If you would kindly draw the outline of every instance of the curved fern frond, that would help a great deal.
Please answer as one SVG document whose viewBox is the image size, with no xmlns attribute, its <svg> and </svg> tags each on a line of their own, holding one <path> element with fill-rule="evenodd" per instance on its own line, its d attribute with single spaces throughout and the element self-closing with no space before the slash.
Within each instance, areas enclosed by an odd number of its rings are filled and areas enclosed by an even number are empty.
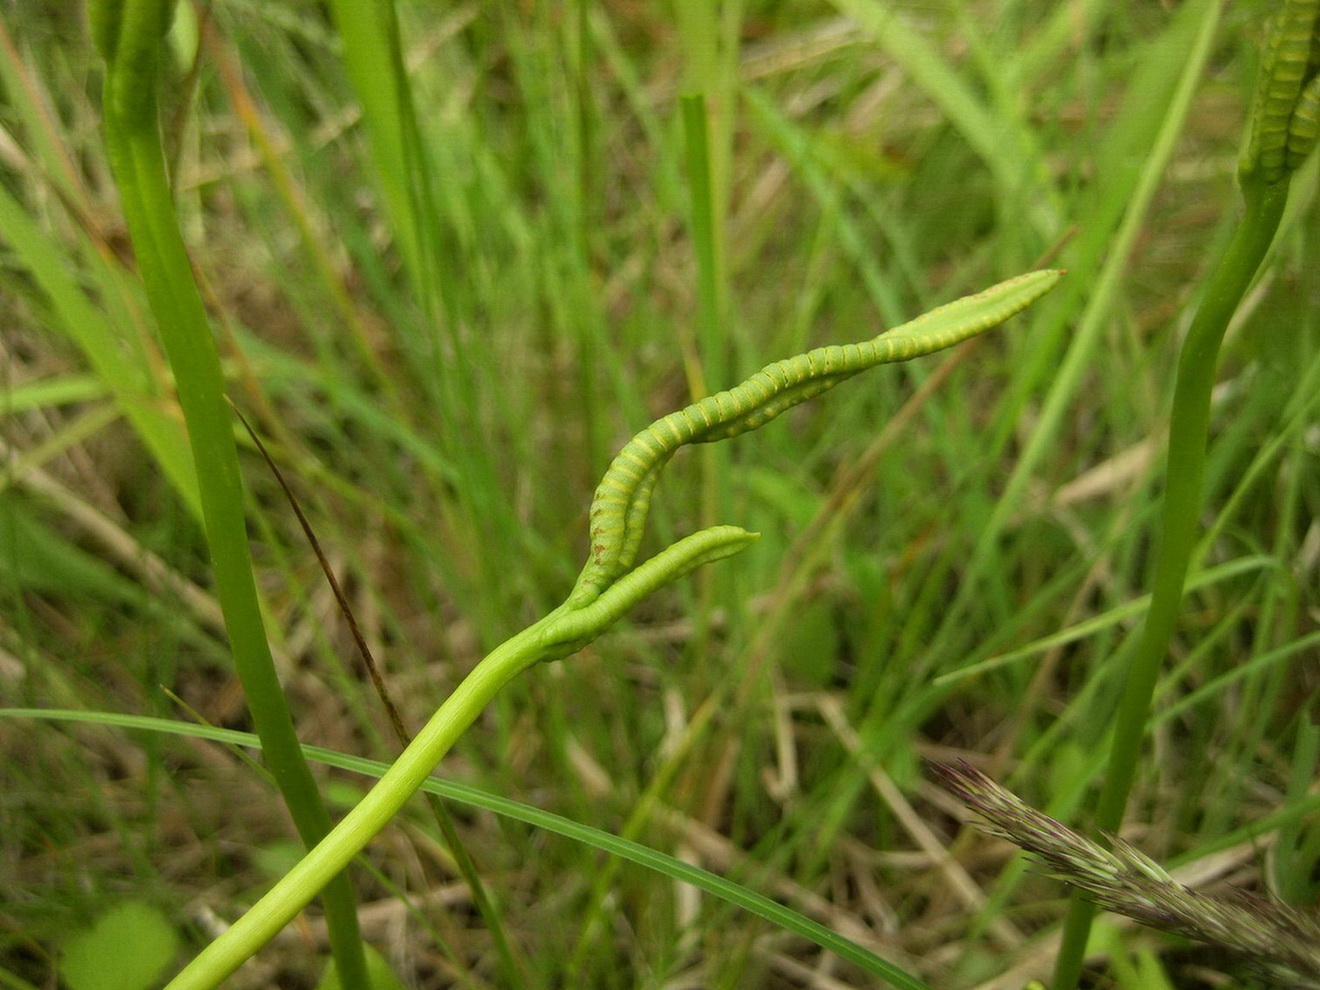
<svg viewBox="0 0 1320 990">
<path fill-rule="evenodd" d="M 1040 270 L 1013 278 L 984 291 L 955 301 L 867 341 L 823 347 L 768 365 L 737 386 L 712 395 L 658 420 L 630 440 L 614 459 L 597 488 L 590 512 L 590 556 L 568 601 L 574 608 L 587 605 L 634 566 L 651 497 L 661 469 L 681 446 L 727 439 L 760 427 L 788 409 L 873 366 L 907 360 L 952 346 L 1002 323 L 1051 290 L 1063 273 L 1057 270 Z"/>
<path fill-rule="evenodd" d="M 1320 131 L 1320 75 L 1315 75 L 1308 83 L 1299 97 L 1289 127 L 1286 164 L 1288 168 L 1294 170 L 1298 169 L 1316 146 Z"/>
<path fill-rule="evenodd" d="M 1272 28 L 1263 53 L 1248 145 L 1240 166 L 1242 176 L 1256 175 L 1267 183 L 1277 182 L 1288 172 L 1298 167 L 1311 148 L 1307 145 L 1308 113 L 1314 121 L 1316 94 L 1314 82 L 1320 63 L 1320 0 L 1285 0 Z"/>
</svg>

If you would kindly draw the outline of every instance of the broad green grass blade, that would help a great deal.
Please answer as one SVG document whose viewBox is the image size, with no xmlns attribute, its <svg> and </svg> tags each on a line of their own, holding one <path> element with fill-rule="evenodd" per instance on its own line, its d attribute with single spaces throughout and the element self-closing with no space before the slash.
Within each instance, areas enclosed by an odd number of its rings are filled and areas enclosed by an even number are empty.
<svg viewBox="0 0 1320 990">
<path fill-rule="evenodd" d="M 266 636 L 248 543 L 242 482 L 217 349 L 180 232 L 161 139 L 157 95 L 160 46 L 173 10 L 168 4 L 150 0 L 94 4 L 88 14 L 107 69 L 103 97 L 106 150 L 114 172 L 147 295 L 175 375 L 179 401 L 184 413 L 219 600 L 249 709 L 264 743 L 271 769 L 304 843 L 312 845 L 329 830 L 330 820 L 302 754 Z M 327 885 L 323 895 L 336 963 L 346 984 L 369 987 L 350 881 L 344 874 Z"/>
</svg>

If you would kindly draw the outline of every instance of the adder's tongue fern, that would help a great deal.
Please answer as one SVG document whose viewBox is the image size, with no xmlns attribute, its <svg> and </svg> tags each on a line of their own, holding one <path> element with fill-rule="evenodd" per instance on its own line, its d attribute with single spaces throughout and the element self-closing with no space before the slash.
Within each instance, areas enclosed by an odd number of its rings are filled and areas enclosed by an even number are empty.
<svg viewBox="0 0 1320 990">
<path fill-rule="evenodd" d="M 1254 105 L 1250 140 L 1239 163 L 1239 173 L 1244 187 L 1254 182 L 1273 184 L 1286 180 L 1304 162 L 1316 145 L 1320 129 L 1320 4 L 1314 0 L 1286 0 L 1275 19 L 1264 53 Z"/>
<path fill-rule="evenodd" d="M 825 347 L 768 366 L 742 383 L 659 420 L 628 442 L 602 478 L 591 507 L 591 546 L 586 564 L 566 602 L 486 656 L 443 704 L 376 785 L 327 836 L 242 917 L 177 976 L 166 990 L 198 990 L 213 987 L 270 939 L 384 827 L 422 783 L 458 737 L 511 678 L 539 662 L 564 658 L 603 633 L 643 598 L 702 565 L 739 552 L 757 536 L 735 526 L 714 526 L 690 535 L 640 564 L 636 563 L 649 502 L 660 472 L 680 446 L 732 437 L 765 424 L 789 408 L 869 368 L 938 351 L 1000 324 L 1051 290 L 1063 273 L 1046 269 L 1023 275 L 949 304 L 866 342 Z M 876 960 L 876 972 L 902 985 L 918 985 L 884 960 Z"/>
<path fill-rule="evenodd" d="M 1170 423 L 1164 495 L 1149 609 L 1129 665 L 1117 715 L 1107 772 L 1096 811 L 1096 826 L 1109 833 L 1119 829 L 1138 762 L 1151 698 L 1175 628 L 1201 514 L 1211 396 L 1220 346 L 1227 326 L 1266 255 L 1282 218 L 1291 178 L 1315 147 L 1320 107 L 1320 0 L 1284 0 L 1270 32 L 1260 73 L 1249 141 L 1239 163 L 1239 179 L 1245 207 L 1243 219 L 1210 277 L 1180 353 Z M 1093 908 L 1084 899 L 1073 898 L 1053 982 L 1053 990 L 1072 990 L 1078 984 Z"/>
</svg>

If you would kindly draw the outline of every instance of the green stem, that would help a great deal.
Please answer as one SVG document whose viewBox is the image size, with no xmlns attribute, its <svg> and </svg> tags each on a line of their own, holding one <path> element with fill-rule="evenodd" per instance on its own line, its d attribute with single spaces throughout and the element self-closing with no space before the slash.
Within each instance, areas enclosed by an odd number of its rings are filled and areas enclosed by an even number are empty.
<svg viewBox="0 0 1320 990">
<path fill-rule="evenodd" d="M 204 950 L 168 984 L 166 990 L 207 990 L 216 986 L 285 926 L 316 894 L 319 889 L 340 872 L 399 811 L 457 739 L 512 677 L 545 657 L 544 634 L 546 620 L 542 620 L 500 645 L 474 668 L 365 797 L 339 823 L 326 837 L 225 933 Z"/>
<path fill-rule="evenodd" d="M 1171 416 L 1165 490 L 1161 519 L 1162 536 L 1156 558 L 1151 601 L 1138 645 L 1130 662 L 1116 720 L 1107 773 L 1096 810 L 1097 827 L 1112 834 L 1119 830 L 1138 762 L 1152 694 L 1179 615 L 1188 566 L 1199 527 L 1211 399 L 1220 346 L 1227 326 L 1273 241 L 1287 198 L 1288 180 L 1272 183 L 1244 182 L 1245 216 L 1213 276 L 1181 350 Z M 1073 990 L 1080 976 L 1086 944 L 1095 908 L 1075 894 L 1068 913 L 1053 983 L 1054 990 Z"/>
<path fill-rule="evenodd" d="M 627 573 L 585 607 L 566 602 L 498 647 L 470 672 L 367 795 L 303 859 L 225 933 L 192 961 L 168 986 L 167 990 L 210 990 L 277 933 L 390 822 L 460 736 L 506 683 L 519 673 L 541 661 L 565 657 L 599 636 L 627 611 L 652 592 L 703 565 L 737 553 L 757 536 L 730 525 L 694 533 Z"/>
</svg>

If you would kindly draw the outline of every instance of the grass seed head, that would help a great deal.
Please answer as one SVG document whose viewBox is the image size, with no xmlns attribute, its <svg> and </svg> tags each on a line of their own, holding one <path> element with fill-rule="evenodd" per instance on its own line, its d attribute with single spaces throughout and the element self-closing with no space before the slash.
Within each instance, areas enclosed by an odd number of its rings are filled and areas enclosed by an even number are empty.
<svg viewBox="0 0 1320 990">
<path fill-rule="evenodd" d="M 1111 836 L 1109 849 L 1029 806 L 1018 797 L 966 763 L 955 765 L 934 763 L 932 767 L 947 789 L 960 798 L 980 817 L 979 827 L 989 834 L 1006 839 L 1034 856 L 1047 874 L 1080 890 L 1100 907 L 1131 918 L 1150 927 L 1222 947 L 1247 957 L 1265 977 L 1286 987 L 1320 988 L 1320 925 L 1313 916 L 1242 891 L 1211 895 L 1178 884 L 1162 867 L 1122 839 Z"/>
</svg>

